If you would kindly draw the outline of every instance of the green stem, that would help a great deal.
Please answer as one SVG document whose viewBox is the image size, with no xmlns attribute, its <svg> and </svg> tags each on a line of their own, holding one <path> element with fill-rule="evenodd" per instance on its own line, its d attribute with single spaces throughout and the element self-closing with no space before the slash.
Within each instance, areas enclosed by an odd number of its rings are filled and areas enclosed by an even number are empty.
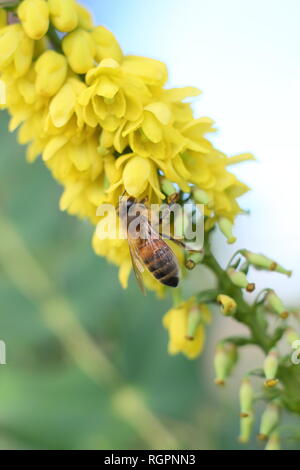
<svg viewBox="0 0 300 470">
<path fill-rule="evenodd" d="M 47 34 L 48 37 L 52 45 L 57 52 L 62 52 L 61 40 L 58 35 L 56 29 L 52 26 L 54 25 L 50 24 Z"/>
<path fill-rule="evenodd" d="M 219 290 L 225 294 L 233 298 L 237 304 L 237 312 L 235 315 L 235 319 L 249 327 L 251 335 L 250 341 L 260 347 L 266 354 L 271 348 L 273 343 L 272 338 L 270 338 L 266 331 L 266 326 L 262 325 L 259 319 L 259 315 L 254 306 L 248 304 L 245 300 L 241 289 L 233 284 L 227 274 L 222 268 L 210 250 L 208 245 L 205 246 L 205 257 L 203 263 L 211 269 L 215 274 L 217 278 L 219 286 Z"/>
</svg>

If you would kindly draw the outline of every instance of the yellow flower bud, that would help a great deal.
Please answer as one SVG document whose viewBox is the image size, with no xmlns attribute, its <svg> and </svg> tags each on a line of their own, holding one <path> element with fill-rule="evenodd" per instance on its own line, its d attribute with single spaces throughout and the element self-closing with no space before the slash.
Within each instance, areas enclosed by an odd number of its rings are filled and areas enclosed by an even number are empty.
<svg viewBox="0 0 300 470">
<path fill-rule="evenodd" d="M 79 74 L 85 74 L 93 67 L 94 63 L 95 50 L 95 46 L 90 34 L 83 30 L 78 29 L 78 30 L 72 32 L 65 36 L 62 43 L 63 50 L 73 71 Z"/>
<path fill-rule="evenodd" d="M 1 29 L 0 32 L 0 70 L 13 64 L 15 75 L 19 77 L 27 73 L 31 65 L 34 51 L 34 41 L 26 36 L 25 32 L 20 24 L 13 24 Z"/>
<path fill-rule="evenodd" d="M 252 412 L 246 417 L 242 417 L 240 420 L 240 430 L 239 441 L 244 444 L 248 442 L 249 442 L 251 435 L 253 429 L 254 421 L 253 413 Z"/>
<path fill-rule="evenodd" d="M 265 448 L 265 450 L 269 450 L 274 451 L 281 450 L 280 439 L 278 432 L 274 431 L 271 435 Z"/>
<path fill-rule="evenodd" d="M 99 26 L 92 31 L 91 35 L 95 43 L 96 47 L 96 60 L 99 62 L 106 58 L 112 58 L 120 63 L 122 61 L 123 55 L 121 48 L 118 42 L 112 32 L 111 32 L 103 26 Z"/>
<path fill-rule="evenodd" d="M 78 27 L 87 30 L 92 30 L 92 29 L 94 25 L 92 16 L 88 9 L 77 3 L 76 2 L 76 7 L 78 18 Z"/>
<path fill-rule="evenodd" d="M 279 409 L 277 405 L 272 403 L 268 405 L 262 416 L 261 421 L 259 437 L 260 440 L 266 440 L 271 434 L 277 426 L 279 424 L 279 420 L 280 416 L 279 413 Z"/>
<path fill-rule="evenodd" d="M 264 371 L 266 379 L 265 386 L 269 388 L 271 388 L 277 385 L 278 381 L 276 378 L 276 376 L 278 369 L 279 364 L 277 351 L 273 350 L 267 356 L 264 362 Z"/>
<path fill-rule="evenodd" d="M 267 304 L 271 309 L 274 313 L 276 313 L 282 317 L 280 318 L 286 319 L 289 315 L 281 300 L 274 291 L 269 291 L 269 292 L 266 297 L 266 300 Z"/>
<path fill-rule="evenodd" d="M 254 391 L 251 383 L 249 379 L 247 378 L 242 381 L 242 383 L 240 389 L 240 402 L 241 418 L 245 418 L 249 416 L 251 414 L 254 396 Z"/>
<path fill-rule="evenodd" d="M 215 383 L 218 385 L 225 385 L 225 382 L 232 370 L 238 359 L 237 353 L 237 349 L 235 345 L 231 343 L 224 344 L 220 344 L 217 348 L 214 361 L 215 372 L 216 374 Z"/>
<path fill-rule="evenodd" d="M 36 62 L 35 66 L 35 70 L 37 75 L 36 82 L 36 92 L 42 96 L 49 97 L 54 96 L 60 89 L 64 83 L 66 79 L 67 73 L 67 63 L 66 59 L 63 55 L 56 52 L 52 50 L 48 50 L 42 54 Z"/>
<path fill-rule="evenodd" d="M 227 273 L 233 284 L 239 287 L 244 288 L 249 292 L 253 292 L 255 289 L 255 284 L 251 283 L 248 282 L 246 275 L 242 272 L 237 271 L 233 268 L 228 268 Z"/>
<path fill-rule="evenodd" d="M 1 28 L 7 25 L 7 14 L 6 10 L 5 10 L 2 8 L 0 8 L 0 28 Z"/>
<path fill-rule="evenodd" d="M 220 294 L 217 298 L 218 303 L 222 306 L 222 311 L 224 315 L 234 315 L 235 311 L 236 313 L 237 305 L 235 301 L 235 300 L 230 297 L 226 295 Z"/>
<path fill-rule="evenodd" d="M 253 253 L 247 250 L 244 250 L 240 252 L 243 254 L 250 264 L 251 264 L 259 269 L 267 269 L 267 270 L 279 272 L 283 274 L 288 274 L 286 275 L 290 276 L 292 272 L 285 269 L 276 262 L 273 260 L 263 255 Z"/>
<path fill-rule="evenodd" d="M 21 22 L 26 33 L 31 39 L 38 40 L 42 38 L 47 32 L 49 27 L 49 8 L 47 2 L 44 0 L 24 0 L 20 5 L 17 10 L 18 16 Z"/>
<path fill-rule="evenodd" d="M 135 156 L 128 162 L 124 170 L 123 175 L 124 186 L 128 194 L 137 198 L 145 191 L 148 185 L 150 176 L 154 170 L 152 161 L 138 156 Z"/>
<path fill-rule="evenodd" d="M 233 229 L 233 225 L 231 221 L 229 219 L 225 218 L 221 218 L 218 223 L 220 229 L 222 233 L 223 233 L 227 240 L 228 244 L 232 244 L 236 242 L 236 236 L 235 238 L 232 231 Z"/>
<path fill-rule="evenodd" d="M 126 56 L 122 64 L 122 69 L 125 73 L 129 75 L 133 75 L 142 79 L 147 85 L 160 86 L 164 85 L 168 78 L 168 73 L 165 64 L 159 61 L 152 59 L 144 57 L 134 56 Z"/>
<path fill-rule="evenodd" d="M 52 23 L 57 30 L 64 32 L 69 32 L 73 30 L 77 27 L 78 23 L 78 15 L 76 7 L 76 0 L 48 0 L 49 5 L 50 17 Z"/>
</svg>

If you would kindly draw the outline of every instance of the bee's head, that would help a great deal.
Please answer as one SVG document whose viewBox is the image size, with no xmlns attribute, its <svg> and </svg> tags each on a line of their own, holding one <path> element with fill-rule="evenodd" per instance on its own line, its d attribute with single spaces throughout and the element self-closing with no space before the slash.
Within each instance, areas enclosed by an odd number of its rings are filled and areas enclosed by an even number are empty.
<svg viewBox="0 0 300 470">
<path fill-rule="evenodd" d="M 133 197 L 128 197 L 124 196 L 120 198 L 120 201 L 117 210 L 119 217 L 122 218 L 126 217 L 130 209 L 136 202 L 135 198 Z"/>
</svg>

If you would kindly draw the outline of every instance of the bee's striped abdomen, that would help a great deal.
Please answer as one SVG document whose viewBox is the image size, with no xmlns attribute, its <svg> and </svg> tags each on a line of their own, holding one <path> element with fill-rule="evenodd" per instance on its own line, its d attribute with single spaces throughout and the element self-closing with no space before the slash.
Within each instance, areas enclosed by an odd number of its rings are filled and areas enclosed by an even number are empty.
<svg viewBox="0 0 300 470">
<path fill-rule="evenodd" d="M 163 284 L 167 286 L 173 287 L 177 287 L 179 280 L 179 271 L 178 266 L 176 259 L 168 245 L 161 239 L 153 240 L 152 239 L 151 244 L 147 243 L 147 239 L 140 247 L 140 254 L 146 267 L 157 280 Z M 152 245 L 155 244 L 155 247 Z"/>
</svg>

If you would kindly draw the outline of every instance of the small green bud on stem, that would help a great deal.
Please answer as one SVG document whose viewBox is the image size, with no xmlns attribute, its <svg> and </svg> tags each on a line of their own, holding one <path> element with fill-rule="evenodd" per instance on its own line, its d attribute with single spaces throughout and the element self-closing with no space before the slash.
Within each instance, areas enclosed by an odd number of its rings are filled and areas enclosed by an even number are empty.
<svg viewBox="0 0 300 470">
<path fill-rule="evenodd" d="M 255 289 L 255 284 L 253 283 L 249 283 L 249 282 L 246 276 L 243 272 L 237 271 L 232 268 L 227 269 L 227 273 L 233 284 L 237 286 L 237 287 L 244 288 L 250 293 L 254 291 Z"/>
<path fill-rule="evenodd" d="M 201 322 L 201 313 L 198 307 L 199 306 L 193 306 L 189 312 L 188 319 L 188 323 L 186 339 L 192 341 L 195 339 L 195 335 L 198 327 Z"/>
<path fill-rule="evenodd" d="M 195 189 L 193 192 L 193 197 L 195 201 L 196 202 L 202 204 L 209 204 L 209 203 L 211 200 L 211 198 L 208 193 L 207 193 L 203 190 L 199 189 Z"/>
<path fill-rule="evenodd" d="M 233 234 L 233 225 L 231 221 L 229 219 L 225 218 L 221 218 L 218 223 L 220 229 L 224 236 L 226 237 L 228 244 L 232 244 L 236 242 L 236 238 Z"/>
<path fill-rule="evenodd" d="M 193 253 L 187 257 L 187 258 L 185 261 L 185 266 L 188 270 L 192 270 L 199 264 L 203 261 L 204 256 L 204 252 L 201 252 L 197 253 Z"/>
<path fill-rule="evenodd" d="M 249 416 L 251 414 L 254 397 L 254 391 L 251 383 L 249 379 L 245 378 L 242 382 L 240 389 L 240 408 L 241 412 L 240 414 L 241 418 L 245 418 Z"/>
<path fill-rule="evenodd" d="M 265 450 L 270 450 L 272 451 L 281 450 L 280 439 L 278 432 L 274 431 L 271 435 L 265 448 Z"/>
<path fill-rule="evenodd" d="M 163 192 L 167 197 L 167 200 L 169 204 L 173 202 L 177 202 L 179 197 L 178 191 L 177 190 L 174 184 L 166 178 L 162 178 L 161 181 L 161 188 Z"/>
<path fill-rule="evenodd" d="M 277 404 L 271 403 L 266 408 L 263 414 L 261 419 L 260 432 L 258 436 L 259 439 L 263 441 L 263 440 L 267 440 L 267 439 L 278 425 L 279 423 L 279 408 Z"/>
<path fill-rule="evenodd" d="M 276 377 L 279 365 L 278 354 L 276 350 L 272 350 L 267 356 L 264 362 L 264 367 L 263 367 L 266 379 L 265 385 L 267 388 L 271 388 L 277 385 L 278 384 L 278 380 Z"/>
<path fill-rule="evenodd" d="M 266 302 L 267 304 L 273 312 L 278 314 L 282 319 L 284 319 L 288 318 L 289 314 L 284 306 L 282 301 L 281 300 L 273 290 L 270 290 L 266 296 Z"/>
<path fill-rule="evenodd" d="M 259 269 L 265 269 L 270 271 L 274 271 L 291 276 L 292 273 L 281 266 L 275 261 L 261 254 L 257 254 L 249 251 L 247 250 L 242 250 L 241 253 L 246 258 L 248 262 L 254 266 Z"/>
<path fill-rule="evenodd" d="M 254 417 L 252 412 L 245 417 L 241 417 L 240 422 L 240 430 L 239 441 L 244 444 L 248 442 L 249 442 L 253 428 L 254 422 Z"/>
<path fill-rule="evenodd" d="M 237 348 L 234 344 L 230 343 L 227 343 L 218 345 L 215 356 L 214 363 L 215 370 L 216 376 L 215 381 L 216 385 L 225 385 L 225 382 L 232 370 L 237 361 L 238 357 L 237 352 Z"/>
</svg>

